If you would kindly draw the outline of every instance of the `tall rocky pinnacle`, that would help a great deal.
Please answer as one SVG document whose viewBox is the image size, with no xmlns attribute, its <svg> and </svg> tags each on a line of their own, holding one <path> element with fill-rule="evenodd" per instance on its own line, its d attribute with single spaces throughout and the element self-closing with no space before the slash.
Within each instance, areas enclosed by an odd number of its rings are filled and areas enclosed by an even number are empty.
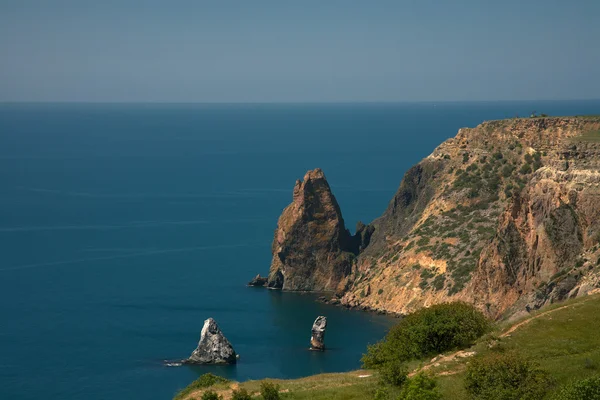
<svg viewBox="0 0 600 400">
<path fill-rule="evenodd" d="M 327 325 L 327 318 L 324 316 L 318 316 L 314 322 L 311 331 L 311 338 L 310 342 L 312 350 L 318 350 L 323 351 L 325 348 L 324 341 L 325 337 L 325 333 Z"/>
<path fill-rule="evenodd" d="M 201 333 L 201 337 L 197 347 L 188 359 L 183 362 L 190 364 L 235 364 L 237 359 L 236 353 L 231 344 L 224 335 L 213 318 L 208 318 L 204 323 Z"/>
<path fill-rule="evenodd" d="M 353 263 L 361 248 L 367 245 L 372 232 L 371 228 L 359 223 L 356 236 L 352 236 L 345 226 L 339 206 L 321 169 L 316 169 L 307 172 L 302 181 L 298 180 L 293 191 L 293 202 L 285 208 L 279 219 L 272 247 L 273 254 L 267 286 L 271 288 L 300 291 L 343 291 L 347 283 L 347 278 L 351 273 Z"/>
</svg>

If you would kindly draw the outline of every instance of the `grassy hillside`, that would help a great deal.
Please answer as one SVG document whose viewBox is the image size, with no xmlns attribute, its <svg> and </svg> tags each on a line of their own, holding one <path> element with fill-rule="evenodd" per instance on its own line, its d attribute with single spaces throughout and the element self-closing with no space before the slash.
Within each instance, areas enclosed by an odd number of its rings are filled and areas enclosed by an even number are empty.
<svg viewBox="0 0 600 400">
<path fill-rule="evenodd" d="M 432 360 L 426 360 L 412 363 L 413 373 L 424 369 L 436 377 L 444 399 L 467 399 L 463 386 L 465 368 L 471 357 L 484 355 L 491 352 L 504 352 L 515 350 L 521 355 L 538 362 L 556 381 L 556 388 L 572 380 L 600 374 L 600 295 L 596 294 L 546 307 L 516 322 L 499 324 L 493 332 L 482 339 L 471 349 L 438 357 Z M 282 399 L 344 400 L 373 398 L 377 385 L 377 377 L 375 372 L 362 370 L 346 373 L 317 375 L 305 378 L 292 380 L 271 380 L 280 385 Z M 243 387 L 260 399 L 259 392 L 260 381 L 250 381 L 242 383 L 223 383 L 210 388 L 220 393 L 226 399 L 230 399 L 232 388 Z M 200 399 L 203 390 L 190 390 L 178 399 Z"/>
<path fill-rule="evenodd" d="M 482 355 L 488 352 L 516 350 L 520 355 L 536 361 L 556 379 L 558 387 L 572 380 L 600 374 L 600 336 L 597 331 L 600 326 L 600 295 L 591 295 L 544 308 L 525 319 L 498 329 L 496 335 L 492 335 L 481 341 L 473 350 Z M 467 359 L 446 363 L 430 369 L 437 377 L 445 399 L 466 398 L 462 383 L 463 375 Z"/>
</svg>

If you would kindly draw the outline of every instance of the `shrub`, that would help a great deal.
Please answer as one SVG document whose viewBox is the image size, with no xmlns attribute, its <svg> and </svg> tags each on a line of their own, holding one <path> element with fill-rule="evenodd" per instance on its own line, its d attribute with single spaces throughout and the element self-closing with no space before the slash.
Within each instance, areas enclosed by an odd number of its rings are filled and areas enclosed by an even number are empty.
<svg viewBox="0 0 600 400">
<path fill-rule="evenodd" d="M 436 291 L 442 290 L 444 286 L 446 277 L 442 274 L 438 275 L 437 275 L 433 281 L 433 286 Z"/>
<path fill-rule="evenodd" d="M 279 390 L 279 385 L 274 384 L 266 381 L 261 383 L 260 387 L 260 391 L 261 395 L 264 400 L 278 400 L 280 399 Z"/>
<path fill-rule="evenodd" d="M 470 305 L 462 302 L 455 302 L 436 305 L 421 309 L 405 317 L 395 326 L 390 331 L 382 341 L 369 347 L 367 353 L 363 356 L 362 361 L 365 368 L 377 368 L 390 361 L 401 362 L 441 353 L 449 350 L 469 347 L 478 338 L 488 331 L 489 323 L 483 314 Z"/>
<path fill-rule="evenodd" d="M 440 400 L 442 397 L 438 390 L 435 380 L 422 373 L 419 373 L 405 383 L 402 388 L 398 400 Z"/>
<path fill-rule="evenodd" d="M 422 280 L 426 280 L 433 277 L 435 275 L 431 270 L 427 269 L 423 269 L 420 274 L 420 276 Z"/>
<path fill-rule="evenodd" d="M 532 172 L 532 169 L 530 165 L 528 164 L 523 164 L 519 171 L 522 174 L 528 174 Z"/>
<path fill-rule="evenodd" d="M 201 400 L 222 400 L 223 398 L 215 392 L 210 390 L 208 390 L 202 394 Z"/>
<path fill-rule="evenodd" d="M 215 375 L 211 373 L 207 373 L 202 375 L 192 383 L 192 384 L 196 386 L 196 388 L 206 388 L 219 383 L 225 383 L 229 382 L 228 380 L 222 377 Z"/>
<path fill-rule="evenodd" d="M 535 152 L 533 156 L 534 161 L 533 162 L 533 169 L 534 171 L 542 167 L 543 164 L 541 160 L 541 155 L 539 152 Z"/>
<path fill-rule="evenodd" d="M 506 178 L 510 177 L 512 173 L 514 168 L 513 167 L 509 165 L 505 165 L 502 169 L 501 172 L 502 176 Z"/>
<path fill-rule="evenodd" d="M 232 400 L 252 400 L 252 396 L 250 395 L 246 389 L 242 388 L 238 390 L 233 390 L 232 395 Z"/>
<path fill-rule="evenodd" d="M 566 385 L 555 394 L 552 398 L 552 400 L 579 400 L 583 399 L 590 400 L 600 400 L 600 376 L 590 378 L 576 381 Z"/>
<path fill-rule="evenodd" d="M 417 245 L 419 246 L 423 246 L 428 244 L 430 240 L 430 238 L 428 237 L 422 237 L 417 241 Z"/>
<path fill-rule="evenodd" d="M 407 379 L 408 373 L 408 368 L 401 362 L 397 360 L 392 361 L 388 361 L 383 364 L 379 366 L 380 377 L 381 383 L 394 386 L 402 386 Z"/>
<path fill-rule="evenodd" d="M 202 375 L 181 391 L 175 396 L 175 399 L 179 399 L 184 398 L 189 394 L 200 389 L 204 389 L 219 383 L 225 383 L 229 382 L 229 380 L 211 373 L 207 373 Z"/>
<path fill-rule="evenodd" d="M 552 382 L 548 374 L 535 363 L 525 360 L 513 354 L 492 354 L 482 358 L 476 358 L 468 365 L 465 378 L 465 388 L 473 400 L 537 400 L 543 398 Z"/>
<path fill-rule="evenodd" d="M 378 387 L 376 391 L 374 396 L 374 400 L 385 400 L 389 399 L 389 392 L 387 388 L 385 387 Z"/>
</svg>

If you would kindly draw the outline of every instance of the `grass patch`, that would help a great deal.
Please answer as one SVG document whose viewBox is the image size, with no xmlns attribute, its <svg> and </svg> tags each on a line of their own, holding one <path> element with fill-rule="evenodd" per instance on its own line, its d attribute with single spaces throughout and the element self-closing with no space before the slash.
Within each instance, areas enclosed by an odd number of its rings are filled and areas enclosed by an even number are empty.
<svg viewBox="0 0 600 400">
<path fill-rule="evenodd" d="M 209 388 L 227 399 L 231 397 L 234 388 L 245 389 L 251 394 L 253 399 L 262 400 L 260 396 L 261 386 L 265 381 L 279 386 L 281 399 L 310 400 L 332 400 L 336 399 L 355 400 L 372 399 L 378 386 L 378 376 L 374 371 L 362 370 L 345 373 L 337 373 L 319 374 L 304 378 L 288 380 L 271 379 L 251 381 L 215 385 Z M 201 398 L 201 390 L 192 390 L 184 397 L 177 397 L 177 400 L 193 400 Z"/>
<path fill-rule="evenodd" d="M 572 141 L 579 142 L 600 142 L 600 130 L 593 130 L 595 131 L 590 131 L 586 132 L 579 136 L 574 137 Z"/>
<path fill-rule="evenodd" d="M 222 377 L 209 373 L 202 375 L 185 388 L 179 392 L 177 394 L 174 398 L 174 400 L 181 400 L 189 398 L 191 394 L 200 391 L 198 390 L 206 389 L 213 386 L 230 382 L 230 381 Z"/>
</svg>

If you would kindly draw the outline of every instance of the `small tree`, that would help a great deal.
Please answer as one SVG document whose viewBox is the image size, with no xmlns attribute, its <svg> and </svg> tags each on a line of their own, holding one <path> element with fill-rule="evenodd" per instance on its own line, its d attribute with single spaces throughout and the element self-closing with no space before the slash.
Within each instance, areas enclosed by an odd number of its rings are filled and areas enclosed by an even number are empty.
<svg viewBox="0 0 600 400">
<path fill-rule="evenodd" d="M 408 373 L 408 369 L 401 361 L 396 360 L 394 361 L 388 361 L 383 364 L 379 366 L 378 371 L 379 369 L 381 383 L 385 385 L 400 386 L 406 381 Z"/>
<path fill-rule="evenodd" d="M 260 388 L 260 393 L 264 400 L 278 400 L 280 399 L 279 390 L 279 385 L 277 385 L 267 381 L 265 381 L 261 383 Z"/>
</svg>

